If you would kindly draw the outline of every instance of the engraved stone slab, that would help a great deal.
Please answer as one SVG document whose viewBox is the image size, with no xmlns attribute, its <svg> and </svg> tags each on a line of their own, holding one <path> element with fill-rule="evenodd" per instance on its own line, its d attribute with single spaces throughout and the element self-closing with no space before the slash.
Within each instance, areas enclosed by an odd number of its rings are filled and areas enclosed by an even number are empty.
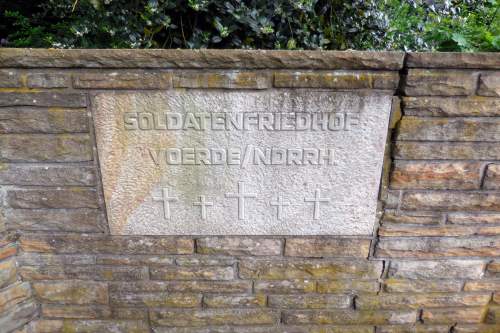
<svg viewBox="0 0 500 333">
<path fill-rule="evenodd" d="M 374 92 L 339 92 L 305 89 L 285 89 L 256 91 L 204 90 L 189 89 L 158 92 L 123 93 L 119 92 L 96 93 L 92 102 L 98 152 L 111 234 L 136 235 L 370 235 L 373 229 L 391 102 L 391 95 Z"/>
</svg>

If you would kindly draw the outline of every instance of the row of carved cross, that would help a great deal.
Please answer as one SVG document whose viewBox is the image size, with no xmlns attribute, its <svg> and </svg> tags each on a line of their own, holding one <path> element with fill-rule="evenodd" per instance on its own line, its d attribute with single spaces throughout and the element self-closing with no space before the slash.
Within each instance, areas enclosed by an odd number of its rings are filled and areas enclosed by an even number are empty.
<svg viewBox="0 0 500 333">
<path fill-rule="evenodd" d="M 238 184 L 238 193 L 225 193 L 225 198 L 230 198 L 237 199 L 238 211 L 238 219 L 243 220 L 245 219 L 245 201 L 248 199 L 254 199 L 258 196 L 253 193 L 245 193 L 245 184 L 241 180 Z M 177 197 L 170 197 L 169 188 L 162 188 L 162 197 L 153 197 L 153 200 L 163 202 L 164 219 L 170 219 L 171 216 L 170 203 L 178 201 Z M 314 197 L 310 198 L 304 198 L 304 202 L 313 203 L 313 219 L 316 220 L 320 218 L 320 203 L 330 203 L 330 198 L 322 198 L 321 196 L 320 189 L 316 189 Z M 269 202 L 270 206 L 276 207 L 277 220 L 282 220 L 284 213 L 284 207 L 290 206 L 292 204 L 285 200 L 281 194 L 278 194 L 277 198 Z M 193 203 L 194 206 L 199 206 L 201 211 L 201 218 L 206 221 L 207 217 L 207 207 L 214 206 L 213 202 L 208 201 L 205 195 L 199 195 L 199 201 Z"/>
</svg>

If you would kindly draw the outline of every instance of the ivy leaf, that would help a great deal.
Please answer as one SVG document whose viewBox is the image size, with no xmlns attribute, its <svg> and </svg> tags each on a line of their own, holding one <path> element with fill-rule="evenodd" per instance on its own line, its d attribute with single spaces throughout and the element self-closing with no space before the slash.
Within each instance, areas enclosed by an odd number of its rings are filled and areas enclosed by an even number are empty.
<svg viewBox="0 0 500 333">
<path fill-rule="evenodd" d="M 286 44 L 287 49 L 291 50 L 296 49 L 297 45 L 296 40 L 292 38 L 287 41 L 287 46 Z"/>
<path fill-rule="evenodd" d="M 460 47 L 464 48 L 468 48 L 469 46 L 469 44 L 465 36 L 459 33 L 453 33 L 452 36 L 452 40 L 456 42 Z"/>
<path fill-rule="evenodd" d="M 500 35 L 498 35 L 494 37 L 493 38 L 491 42 L 491 43 L 495 49 L 500 50 Z"/>
</svg>

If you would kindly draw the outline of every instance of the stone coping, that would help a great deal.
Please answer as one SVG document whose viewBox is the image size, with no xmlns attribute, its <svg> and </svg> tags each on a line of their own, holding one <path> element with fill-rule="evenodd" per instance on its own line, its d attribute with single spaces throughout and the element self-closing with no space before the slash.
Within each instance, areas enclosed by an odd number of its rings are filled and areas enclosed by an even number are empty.
<svg viewBox="0 0 500 333">
<path fill-rule="evenodd" d="M 0 68 L 16 67 L 27 68 L 167 68 L 208 68 L 219 69 L 236 68 L 259 69 L 314 69 L 318 70 L 351 69 L 399 70 L 404 67 L 411 68 L 450 68 L 473 69 L 500 69 L 500 53 L 496 52 L 461 53 L 457 52 L 410 52 L 364 51 L 298 51 L 276 50 L 230 50 L 208 49 L 198 50 L 164 49 L 41 49 L 19 48 L 0 48 Z"/>
<path fill-rule="evenodd" d="M 407 54 L 406 63 L 406 67 L 415 68 L 446 68 L 469 69 L 500 69 L 500 52 L 494 52 L 463 53 L 453 52 L 442 52 L 438 53 L 420 52 L 411 52 Z"/>
<path fill-rule="evenodd" d="M 404 53 L 400 52 L 339 51 L 296 51 L 274 50 L 218 50 L 214 49 L 206 50 L 154 49 L 44 49 L 0 48 L 0 67 L 55 68 L 218 68 L 277 69 L 357 69 L 398 70 L 403 67 Z"/>
</svg>

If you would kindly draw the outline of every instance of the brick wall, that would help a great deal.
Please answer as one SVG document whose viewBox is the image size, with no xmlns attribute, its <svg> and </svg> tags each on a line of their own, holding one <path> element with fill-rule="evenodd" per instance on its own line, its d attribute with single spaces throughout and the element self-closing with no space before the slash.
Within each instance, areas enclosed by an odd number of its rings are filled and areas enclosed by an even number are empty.
<svg viewBox="0 0 500 333">
<path fill-rule="evenodd" d="M 500 79 L 499 54 L 421 54 L 346 52 L 211 51 L 49 50 L 0 49 L 0 193 L 1 197 L 0 244 L 0 332 L 37 333 L 71 332 L 240 333 L 284 332 L 293 333 L 500 332 Z M 313 88 L 340 90 L 383 90 L 395 95 L 381 193 L 381 216 L 377 229 L 371 237 L 232 237 L 110 236 L 105 218 L 92 122 L 92 94 L 100 90 L 227 89 L 265 89 L 274 87 Z"/>
</svg>

